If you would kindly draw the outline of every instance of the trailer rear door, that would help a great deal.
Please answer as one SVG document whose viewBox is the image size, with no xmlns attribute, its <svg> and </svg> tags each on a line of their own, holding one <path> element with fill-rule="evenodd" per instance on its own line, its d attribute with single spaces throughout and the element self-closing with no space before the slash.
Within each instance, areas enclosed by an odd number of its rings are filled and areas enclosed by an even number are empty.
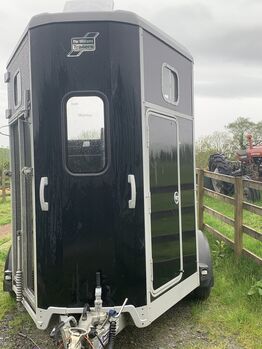
<svg viewBox="0 0 262 349">
<path fill-rule="evenodd" d="M 151 207 L 150 220 L 151 226 L 152 274 L 152 284 L 151 291 L 154 296 L 160 294 L 171 285 L 177 283 L 182 278 L 183 262 L 181 227 L 180 190 L 178 125 L 175 118 L 151 112 L 148 115 L 148 155 Z"/>
</svg>

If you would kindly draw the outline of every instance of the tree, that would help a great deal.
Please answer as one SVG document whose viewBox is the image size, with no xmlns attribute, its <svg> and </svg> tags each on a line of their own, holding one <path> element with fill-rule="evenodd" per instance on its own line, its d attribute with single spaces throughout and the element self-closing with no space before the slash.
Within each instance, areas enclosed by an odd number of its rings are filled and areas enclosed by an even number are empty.
<svg viewBox="0 0 262 349">
<path fill-rule="evenodd" d="M 236 145 L 242 149 L 246 149 L 247 144 L 246 135 L 250 133 L 255 135 L 255 130 L 257 124 L 253 122 L 248 118 L 242 117 L 238 117 L 235 121 L 225 126 L 233 136 L 233 140 Z"/>
<path fill-rule="evenodd" d="M 262 144 L 262 121 L 257 122 L 259 123 L 251 122 L 249 118 L 239 117 L 234 121 L 224 127 L 230 132 L 214 132 L 213 134 L 199 138 L 196 144 L 196 163 L 197 167 L 203 168 L 207 168 L 208 164 L 208 160 L 210 155 L 216 153 L 223 153 L 227 158 L 231 160 L 235 160 L 236 158 L 235 154 L 238 149 L 246 149 L 248 145 L 247 136 L 248 134 L 252 134 L 254 144 Z"/>
<path fill-rule="evenodd" d="M 221 153 L 225 154 L 229 158 L 234 158 L 236 148 L 233 142 L 233 136 L 226 132 L 219 132 L 217 131 L 212 134 L 207 136 L 204 136 L 199 139 L 196 144 L 196 163 L 197 167 L 202 168 L 206 168 L 208 165 L 208 160 L 210 155 L 216 153 Z"/>
<path fill-rule="evenodd" d="M 261 121 L 257 123 L 256 123 L 255 127 L 254 127 L 252 135 L 253 135 L 253 139 L 255 144 L 262 144 L 262 121 Z"/>
</svg>

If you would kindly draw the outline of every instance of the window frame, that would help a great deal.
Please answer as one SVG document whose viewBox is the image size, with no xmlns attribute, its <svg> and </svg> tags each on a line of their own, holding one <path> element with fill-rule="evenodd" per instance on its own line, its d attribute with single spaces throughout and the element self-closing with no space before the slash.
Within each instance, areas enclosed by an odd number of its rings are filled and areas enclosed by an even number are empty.
<svg viewBox="0 0 262 349">
<path fill-rule="evenodd" d="M 178 71 L 173 67 L 167 63 L 163 63 L 162 68 L 162 78 L 161 76 L 162 83 L 162 95 L 165 101 L 170 104 L 177 106 L 179 104 L 180 98 L 180 81 Z M 177 100 L 175 101 L 171 101 L 165 97 L 164 92 L 164 69 L 166 68 L 172 72 L 177 78 Z"/>
<path fill-rule="evenodd" d="M 14 107 L 16 111 L 21 105 L 22 103 L 22 75 L 20 69 L 17 69 L 15 73 L 14 72 L 13 83 L 13 97 Z M 19 99 L 17 104 L 16 102 L 16 98 L 15 97 L 17 92 L 17 96 L 18 96 L 18 92 L 20 92 L 20 101 Z M 17 81 L 17 76 L 19 75 L 20 77 L 20 82 L 19 86 L 16 82 L 16 85 L 15 84 L 15 81 Z M 15 85 L 16 87 L 17 85 L 17 90 L 16 92 Z"/>
<path fill-rule="evenodd" d="M 107 172 L 110 166 L 111 160 L 110 143 L 110 139 L 109 134 L 110 136 L 109 113 L 109 103 L 106 95 L 100 91 L 94 90 L 89 90 L 87 91 L 72 91 L 68 93 L 63 97 L 62 102 L 62 123 L 61 127 L 62 133 L 62 150 L 63 166 L 67 173 L 72 176 L 81 177 L 89 177 L 100 176 Z M 104 125 L 105 133 L 104 131 L 105 139 L 105 167 L 101 171 L 97 172 L 72 172 L 68 166 L 68 148 L 67 144 L 68 140 L 67 125 L 67 103 L 71 97 L 87 97 L 89 96 L 92 97 L 97 97 L 101 98 L 104 104 Z"/>
</svg>

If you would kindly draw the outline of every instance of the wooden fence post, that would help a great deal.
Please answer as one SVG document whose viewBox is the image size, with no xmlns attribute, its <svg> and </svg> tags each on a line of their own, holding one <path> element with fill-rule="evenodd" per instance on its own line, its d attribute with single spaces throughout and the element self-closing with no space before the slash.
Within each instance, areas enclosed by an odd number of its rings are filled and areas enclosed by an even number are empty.
<svg viewBox="0 0 262 349">
<path fill-rule="evenodd" d="M 243 221 L 243 182 L 241 177 L 235 177 L 235 197 L 234 218 L 234 229 L 235 255 L 240 256 L 242 252 L 243 246 L 243 227 L 242 229 Z"/>
<path fill-rule="evenodd" d="M 2 202 L 5 202 L 6 200 L 6 179 L 5 172 L 3 169 L 2 174 Z"/>
<path fill-rule="evenodd" d="M 198 228 L 201 230 L 203 230 L 204 226 L 204 217 L 203 219 L 204 211 L 204 207 L 203 209 L 204 201 L 204 171 L 203 169 L 199 169 L 198 174 Z"/>
</svg>

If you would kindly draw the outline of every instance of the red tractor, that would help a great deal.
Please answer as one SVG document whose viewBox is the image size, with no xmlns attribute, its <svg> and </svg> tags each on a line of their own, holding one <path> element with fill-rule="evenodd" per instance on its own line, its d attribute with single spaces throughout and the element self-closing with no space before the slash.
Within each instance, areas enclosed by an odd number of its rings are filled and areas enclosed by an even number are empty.
<svg viewBox="0 0 262 349">
<path fill-rule="evenodd" d="M 247 138 L 249 145 L 247 149 L 243 150 L 238 150 L 236 154 L 237 161 L 230 161 L 222 154 L 217 153 L 213 154 L 209 157 L 209 161 L 208 166 L 210 171 L 227 175 L 238 176 L 242 176 L 243 178 L 250 179 L 258 181 L 262 181 L 262 144 L 258 145 L 254 145 L 252 135 L 248 135 Z M 207 182 L 207 187 L 223 194 L 229 195 L 234 193 L 234 187 L 232 184 L 212 179 L 209 184 Z M 250 201 L 256 201 L 260 199 L 260 191 L 255 190 L 250 188 L 245 188 L 244 191 L 245 198 Z"/>
</svg>

